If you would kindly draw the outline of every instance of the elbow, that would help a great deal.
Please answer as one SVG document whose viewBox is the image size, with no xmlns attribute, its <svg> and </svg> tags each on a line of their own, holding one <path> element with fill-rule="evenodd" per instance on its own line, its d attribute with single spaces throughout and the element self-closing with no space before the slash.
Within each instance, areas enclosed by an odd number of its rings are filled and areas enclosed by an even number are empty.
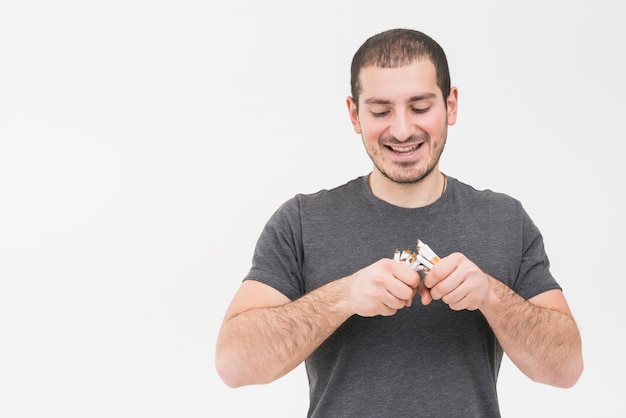
<svg viewBox="0 0 626 418">
<path fill-rule="evenodd" d="M 572 388 L 579 380 L 584 370 L 584 364 L 582 352 L 582 347 L 579 346 L 575 354 L 572 359 L 564 365 L 560 380 L 556 386 L 566 389 Z"/>
<path fill-rule="evenodd" d="M 223 382 L 230 388 L 237 388 L 245 385 L 240 378 L 236 375 L 223 370 L 222 370 L 218 367 L 217 371 Z"/>
<path fill-rule="evenodd" d="M 235 388 L 240 387 L 246 385 L 238 369 L 231 361 L 226 358 L 229 356 L 221 355 L 218 350 L 216 354 L 215 363 L 216 370 L 218 374 L 222 380 L 227 386 L 231 388 Z"/>
<path fill-rule="evenodd" d="M 255 368 L 250 362 L 242 361 L 242 358 L 232 354 L 232 352 L 226 353 L 218 349 L 215 358 L 215 367 L 218 374 L 224 383 L 231 388 L 236 388 L 249 385 L 262 384 L 267 384 L 281 377 L 284 373 L 276 375 L 271 373 L 267 370 Z"/>
<path fill-rule="evenodd" d="M 576 385 L 582 375 L 584 368 L 582 357 L 581 357 L 561 366 L 558 370 L 548 375 L 544 373 L 537 373 L 529 376 L 533 381 L 564 389 L 569 389 Z"/>
<path fill-rule="evenodd" d="M 215 348 L 215 355 L 214 359 L 216 372 L 227 386 L 231 388 L 237 388 L 251 383 L 246 381 L 247 377 L 244 372 L 248 368 L 241 362 L 242 358 L 236 344 L 232 344 L 232 338 L 222 330 L 218 336 Z"/>
<path fill-rule="evenodd" d="M 582 374 L 584 369 L 584 364 L 581 356 L 578 360 L 569 365 L 568 371 L 564 373 L 558 385 L 557 386 L 566 389 L 572 388 L 579 380 Z"/>
<path fill-rule="evenodd" d="M 237 350 L 231 347 L 228 348 L 224 347 L 220 348 L 218 344 L 215 356 L 215 366 L 217 373 L 225 384 L 231 388 L 236 388 L 249 385 L 270 383 L 274 378 L 267 378 L 261 373 L 248 361 L 246 361 L 243 353 L 238 353 Z"/>
</svg>

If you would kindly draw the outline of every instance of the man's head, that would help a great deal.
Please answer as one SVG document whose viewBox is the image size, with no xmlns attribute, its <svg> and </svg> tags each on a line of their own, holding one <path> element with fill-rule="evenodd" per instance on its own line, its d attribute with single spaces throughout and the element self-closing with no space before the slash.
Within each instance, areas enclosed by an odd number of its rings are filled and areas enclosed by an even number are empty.
<svg viewBox="0 0 626 418">
<path fill-rule="evenodd" d="M 361 88 L 359 77 L 361 69 L 372 66 L 384 68 L 395 68 L 405 66 L 416 60 L 428 60 L 432 62 L 435 68 L 437 80 L 437 84 L 441 90 L 444 100 L 448 97 L 451 86 L 450 75 L 446 56 L 440 45 L 427 35 L 416 30 L 404 29 L 392 29 L 375 35 L 366 40 L 357 51 L 353 58 L 351 68 L 351 95 L 358 107 Z"/>
<path fill-rule="evenodd" d="M 346 100 L 351 121 L 356 133 L 361 136 L 367 152 L 374 164 L 372 180 L 390 181 L 397 184 L 416 184 L 437 177 L 439 160 L 446 142 L 448 126 L 456 123 L 458 90 L 451 86 L 447 63 L 443 49 L 429 37 L 417 31 L 397 29 L 381 33 L 367 40 L 354 56 L 352 67 L 352 96 Z"/>
</svg>

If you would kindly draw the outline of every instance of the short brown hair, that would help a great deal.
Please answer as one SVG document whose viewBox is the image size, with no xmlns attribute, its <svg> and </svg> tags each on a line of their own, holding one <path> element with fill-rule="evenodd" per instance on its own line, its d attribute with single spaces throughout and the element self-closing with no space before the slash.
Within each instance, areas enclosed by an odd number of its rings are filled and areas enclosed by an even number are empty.
<svg viewBox="0 0 626 418">
<path fill-rule="evenodd" d="M 371 37 L 364 42 L 354 55 L 351 66 L 351 95 L 357 107 L 361 88 L 358 77 L 362 68 L 373 66 L 384 68 L 395 68 L 408 65 L 414 61 L 425 57 L 433 63 L 436 72 L 437 84 L 441 91 L 445 102 L 450 92 L 451 85 L 449 69 L 445 52 L 437 42 L 427 35 L 419 31 L 408 29 L 392 29 L 377 34 Z"/>
</svg>

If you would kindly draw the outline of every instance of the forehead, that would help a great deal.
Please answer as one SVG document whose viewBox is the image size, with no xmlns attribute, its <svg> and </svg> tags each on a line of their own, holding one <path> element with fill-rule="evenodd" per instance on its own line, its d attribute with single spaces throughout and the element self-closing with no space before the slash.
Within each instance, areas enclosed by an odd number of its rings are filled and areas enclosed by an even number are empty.
<svg viewBox="0 0 626 418">
<path fill-rule="evenodd" d="M 395 68 L 386 68 L 375 66 L 371 66 L 362 68 L 359 75 L 359 80 L 361 89 L 359 101 L 364 101 L 374 99 L 380 99 L 392 101 L 401 100 L 406 97 L 411 97 L 427 95 L 434 95 L 441 97 L 441 92 L 437 84 L 436 70 L 433 63 L 429 60 L 417 60 L 408 65 Z"/>
</svg>

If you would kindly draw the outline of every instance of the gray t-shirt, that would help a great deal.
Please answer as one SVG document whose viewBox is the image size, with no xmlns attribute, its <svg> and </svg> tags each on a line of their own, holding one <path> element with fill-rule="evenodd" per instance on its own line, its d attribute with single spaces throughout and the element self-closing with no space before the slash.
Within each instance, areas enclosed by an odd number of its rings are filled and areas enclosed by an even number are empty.
<svg viewBox="0 0 626 418">
<path fill-rule="evenodd" d="M 420 208 L 401 208 L 387 203 L 374 196 L 368 186 L 366 175 L 336 188 L 307 195 L 298 195 L 284 203 L 271 217 L 260 236 L 254 254 L 252 267 L 247 277 L 270 285 L 293 300 L 331 281 L 348 275 L 382 258 L 392 258 L 395 250 L 415 249 L 417 238 L 426 243 L 441 257 L 457 252 L 463 253 L 485 272 L 505 283 L 526 299 L 551 289 L 560 288 L 550 272 L 541 234 L 518 201 L 506 195 L 489 191 L 479 191 L 449 176 L 444 195 L 428 206 Z M 496 384 L 503 353 L 502 349 L 480 311 L 453 311 L 440 300 L 423 307 L 418 297 L 411 307 L 402 309 L 391 317 L 351 317 L 305 360 L 310 387 L 309 417 L 499 417 Z"/>
</svg>

